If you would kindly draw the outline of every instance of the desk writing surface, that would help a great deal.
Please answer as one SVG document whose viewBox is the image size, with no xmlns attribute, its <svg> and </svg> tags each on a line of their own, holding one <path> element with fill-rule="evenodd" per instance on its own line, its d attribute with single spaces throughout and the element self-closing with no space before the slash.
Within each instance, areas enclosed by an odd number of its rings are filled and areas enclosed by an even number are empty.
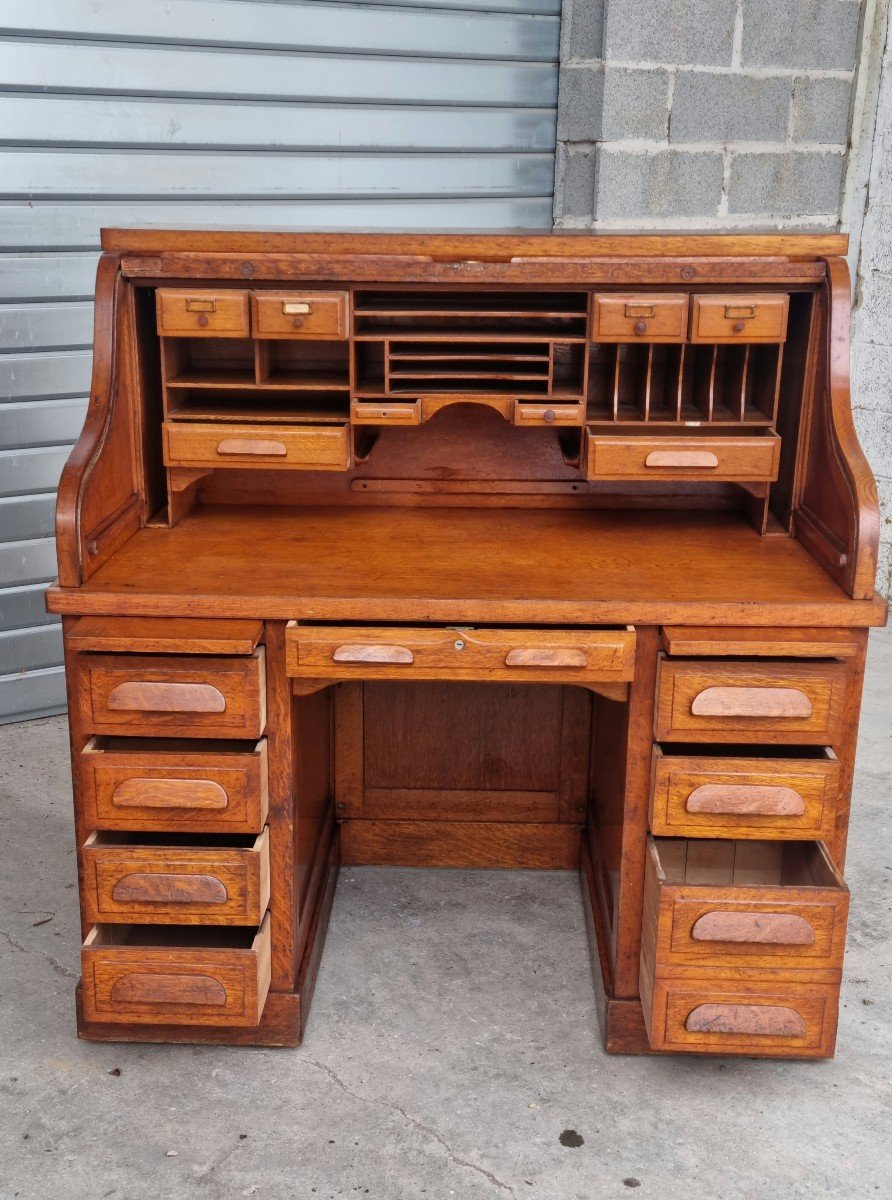
<svg viewBox="0 0 892 1200">
<path fill-rule="evenodd" d="M 738 514 L 718 513 L 383 507 L 280 508 L 219 506 L 195 509 L 174 528 L 151 526 L 139 531 L 75 593 L 55 588 L 49 600 L 54 611 L 102 612 L 113 599 L 115 613 L 213 616 L 224 598 L 227 615 L 320 619 L 555 622 L 640 622 L 721 620 L 743 624 L 882 624 L 882 601 L 851 601 L 798 542 L 785 536 L 760 537 Z"/>
</svg>

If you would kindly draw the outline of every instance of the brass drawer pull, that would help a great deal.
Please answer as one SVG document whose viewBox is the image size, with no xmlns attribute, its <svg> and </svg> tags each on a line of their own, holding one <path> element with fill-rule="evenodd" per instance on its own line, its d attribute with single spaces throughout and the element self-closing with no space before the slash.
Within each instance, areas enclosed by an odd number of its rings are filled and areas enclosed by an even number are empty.
<svg viewBox="0 0 892 1200">
<path fill-rule="evenodd" d="M 656 313 L 655 306 L 651 304 L 631 304 L 627 303 L 624 307 L 624 315 L 628 318 L 646 318 L 651 319 L 655 317 Z"/>
<path fill-rule="evenodd" d="M 726 305 L 724 309 L 724 315 L 727 320 L 751 320 L 756 318 L 756 307 L 751 305 Z"/>
<path fill-rule="evenodd" d="M 815 931 L 811 924 L 802 917 L 795 914 L 756 912 L 715 911 L 704 914 L 694 924 L 691 933 L 692 940 L 704 942 L 724 942 L 787 945 L 813 945 L 815 941 Z"/>
<path fill-rule="evenodd" d="M 782 1006 L 738 1004 L 703 1004 L 694 1009 L 685 1020 L 685 1029 L 689 1032 L 764 1035 L 787 1037 L 805 1037 L 806 1027 L 803 1018 L 791 1008 Z"/>
<path fill-rule="evenodd" d="M 575 649 L 522 647 L 510 650 L 506 656 L 505 663 L 509 667 L 584 668 L 587 664 L 587 656 L 583 650 Z"/>
<path fill-rule="evenodd" d="M 176 809 L 180 808 L 195 809 L 222 810 L 227 808 L 229 800 L 226 790 L 213 780 L 189 779 L 156 779 L 135 777 L 119 783 L 112 794 L 111 802 L 114 807 L 125 808 L 135 807 L 144 808 Z"/>
<path fill-rule="evenodd" d="M 798 791 L 788 786 L 764 785 L 704 784 L 694 789 L 687 798 L 685 806 L 687 812 L 735 815 L 759 815 L 793 817 L 805 815 L 805 801 Z"/>
<path fill-rule="evenodd" d="M 149 872 L 133 872 L 123 877 L 115 883 L 111 896 L 115 901 L 178 904 L 226 904 L 229 898 L 227 889 L 221 880 L 212 875 L 188 874 L 161 874 Z"/>
<path fill-rule="evenodd" d="M 216 311 L 216 300 L 211 298 L 186 298 L 185 303 L 186 311 L 191 312 L 205 313 L 209 312 L 212 313 Z"/>
<path fill-rule="evenodd" d="M 698 716 L 739 717 L 807 718 L 812 717 L 813 707 L 809 697 L 798 689 L 786 687 L 709 687 L 697 694 L 691 705 L 692 714 Z"/>
<path fill-rule="evenodd" d="M 347 644 L 337 648 L 332 655 L 334 662 L 347 663 L 412 664 L 415 657 L 410 649 L 397 645 Z"/>
<path fill-rule="evenodd" d="M 645 459 L 645 466 L 649 468 L 695 468 L 714 469 L 719 466 L 719 459 L 715 453 L 708 451 L 686 450 L 656 450 L 650 452 Z"/>
<path fill-rule="evenodd" d="M 224 1006 L 228 995 L 222 984 L 217 980 L 205 975 L 183 974 L 130 973 L 120 977 L 111 987 L 110 1002 L 124 1004 L 131 1003 Z"/>
<path fill-rule="evenodd" d="M 305 315 L 311 313 L 312 307 L 310 303 L 306 302 L 282 301 L 282 312 L 286 315 Z"/>
<path fill-rule="evenodd" d="M 217 454 L 225 456 L 229 455 L 236 456 L 251 455 L 261 457 L 282 457 L 287 456 L 287 447 L 281 442 L 270 439 L 264 439 L 228 438 L 218 443 L 216 450 Z"/>
<path fill-rule="evenodd" d="M 134 711 L 200 713 L 222 713 L 227 709 L 224 695 L 213 685 L 138 681 L 129 681 L 118 685 L 108 695 L 107 708 L 111 711 Z"/>
</svg>

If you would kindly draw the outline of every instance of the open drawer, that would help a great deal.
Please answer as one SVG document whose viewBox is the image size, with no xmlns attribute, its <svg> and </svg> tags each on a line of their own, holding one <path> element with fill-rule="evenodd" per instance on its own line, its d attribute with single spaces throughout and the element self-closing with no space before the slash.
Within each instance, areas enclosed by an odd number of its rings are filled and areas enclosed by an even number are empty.
<svg viewBox="0 0 892 1200">
<path fill-rule="evenodd" d="M 271 974 L 271 943 L 270 918 L 268 913 L 259 929 L 198 928 L 166 926 L 94 925 L 82 948 L 83 1002 L 85 1020 L 103 1023 L 255 1027 L 259 1023 L 270 986 Z"/>
<path fill-rule="evenodd" d="M 286 632 L 286 670 L 290 677 L 316 679 L 458 679 L 486 681 L 578 683 L 626 683 L 633 678 L 635 634 L 631 629 L 531 629 L 313 626 L 290 622 Z"/>
<path fill-rule="evenodd" d="M 180 924 L 258 925 L 266 912 L 270 896 L 269 829 L 265 829 L 255 839 L 234 837 L 213 842 L 199 835 L 91 833 L 82 849 L 82 908 L 85 919 L 92 922 Z"/>
</svg>

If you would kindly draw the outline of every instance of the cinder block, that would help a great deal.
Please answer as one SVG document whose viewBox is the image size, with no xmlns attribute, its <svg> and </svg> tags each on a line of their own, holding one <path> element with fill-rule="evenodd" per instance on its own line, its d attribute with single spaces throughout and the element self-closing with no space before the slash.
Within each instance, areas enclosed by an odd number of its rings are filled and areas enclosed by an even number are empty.
<svg viewBox="0 0 892 1200">
<path fill-rule="evenodd" d="M 611 150 L 609 144 L 600 146 L 596 191 L 595 214 L 598 219 L 677 216 L 701 216 L 717 214 L 722 189 L 723 159 L 721 152 L 691 153 L 664 148 L 654 153 Z"/>
<path fill-rule="evenodd" d="M 876 591 L 881 595 L 888 598 L 892 593 L 892 541 L 886 540 L 881 540 L 878 562 L 878 568 L 876 578 Z M 888 526 L 884 523 L 881 529 L 884 536 L 888 531 Z"/>
<path fill-rule="evenodd" d="M 892 414 L 892 346 L 874 344 L 869 341 L 872 330 L 874 313 L 866 312 L 862 308 L 857 313 L 855 326 L 856 336 L 852 354 L 852 389 L 853 403 L 860 408 L 882 411 Z"/>
<path fill-rule="evenodd" d="M 855 423 L 861 445 L 875 475 L 888 481 L 892 481 L 892 412 L 885 412 L 873 409 L 864 409 L 855 407 L 854 412 Z"/>
<path fill-rule="evenodd" d="M 837 214 L 839 208 L 844 156 L 840 154 L 785 151 L 781 152 L 749 152 L 735 155 L 732 162 L 729 196 L 729 213 L 759 214 L 774 217 Z"/>
<path fill-rule="evenodd" d="M 844 79 L 799 76 L 795 78 L 793 85 L 792 114 L 792 137 L 798 141 L 844 145 L 848 142 L 851 95 L 851 83 Z"/>
<path fill-rule="evenodd" d="M 606 64 L 604 78 L 603 107 L 601 119 L 602 139 L 607 141 L 623 138 L 646 138 L 664 140 L 667 134 L 668 114 L 669 73 L 663 70 L 648 70 L 617 68 Z"/>
<path fill-rule="evenodd" d="M 596 149 L 592 146 L 580 147 L 564 144 L 557 147 L 554 214 L 556 222 L 565 219 L 592 218 L 598 165 Z"/>
<path fill-rule="evenodd" d="M 609 0 L 604 17 L 604 58 L 608 61 L 677 64 L 730 65 L 733 51 L 733 36 L 736 8 L 736 0 Z"/>
<path fill-rule="evenodd" d="M 563 61 L 569 58 L 577 58 L 591 60 L 600 60 L 602 52 L 604 11 L 606 0 L 563 0 L 561 15 L 561 57 Z"/>
<path fill-rule="evenodd" d="M 604 73 L 602 67 L 570 64 L 562 67 L 559 73 L 557 132 L 558 141 L 578 142 L 599 140 L 601 136 L 601 120 L 604 83 Z"/>
<path fill-rule="evenodd" d="M 744 66 L 761 66 L 812 69 L 854 70 L 861 5 L 855 0 L 743 0 L 742 62 Z"/>
<path fill-rule="evenodd" d="M 879 344 L 892 349 L 892 275 L 873 269 L 872 255 L 868 252 L 868 257 L 863 265 L 866 269 L 859 280 L 859 305 L 857 313 L 857 335 L 860 340 Z M 885 380 L 892 392 L 892 372 Z"/>
<path fill-rule="evenodd" d="M 792 86 L 790 76 L 758 78 L 737 74 L 721 74 L 682 70 L 676 77 L 670 124 L 670 140 L 674 142 L 713 141 L 778 141 L 786 139 Z"/>
</svg>

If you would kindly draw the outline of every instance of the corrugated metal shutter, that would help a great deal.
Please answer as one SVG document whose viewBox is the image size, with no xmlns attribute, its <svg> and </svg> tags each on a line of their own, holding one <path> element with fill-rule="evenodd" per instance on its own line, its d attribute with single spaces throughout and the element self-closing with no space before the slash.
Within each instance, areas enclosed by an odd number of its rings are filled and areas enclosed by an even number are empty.
<svg viewBox="0 0 892 1200">
<path fill-rule="evenodd" d="M 83 418 L 90 378 L 91 302 L 100 226 L 145 224 L 404 228 L 545 227 L 551 226 L 560 0 L 384 0 L 376 5 L 269 0 L 0 0 L 0 488 L 0 720 L 51 711 L 64 705 L 59 630 L 43 611 L 43 583 L 56 573 L 51 528 L 55 485 Z"/>
</svg>

